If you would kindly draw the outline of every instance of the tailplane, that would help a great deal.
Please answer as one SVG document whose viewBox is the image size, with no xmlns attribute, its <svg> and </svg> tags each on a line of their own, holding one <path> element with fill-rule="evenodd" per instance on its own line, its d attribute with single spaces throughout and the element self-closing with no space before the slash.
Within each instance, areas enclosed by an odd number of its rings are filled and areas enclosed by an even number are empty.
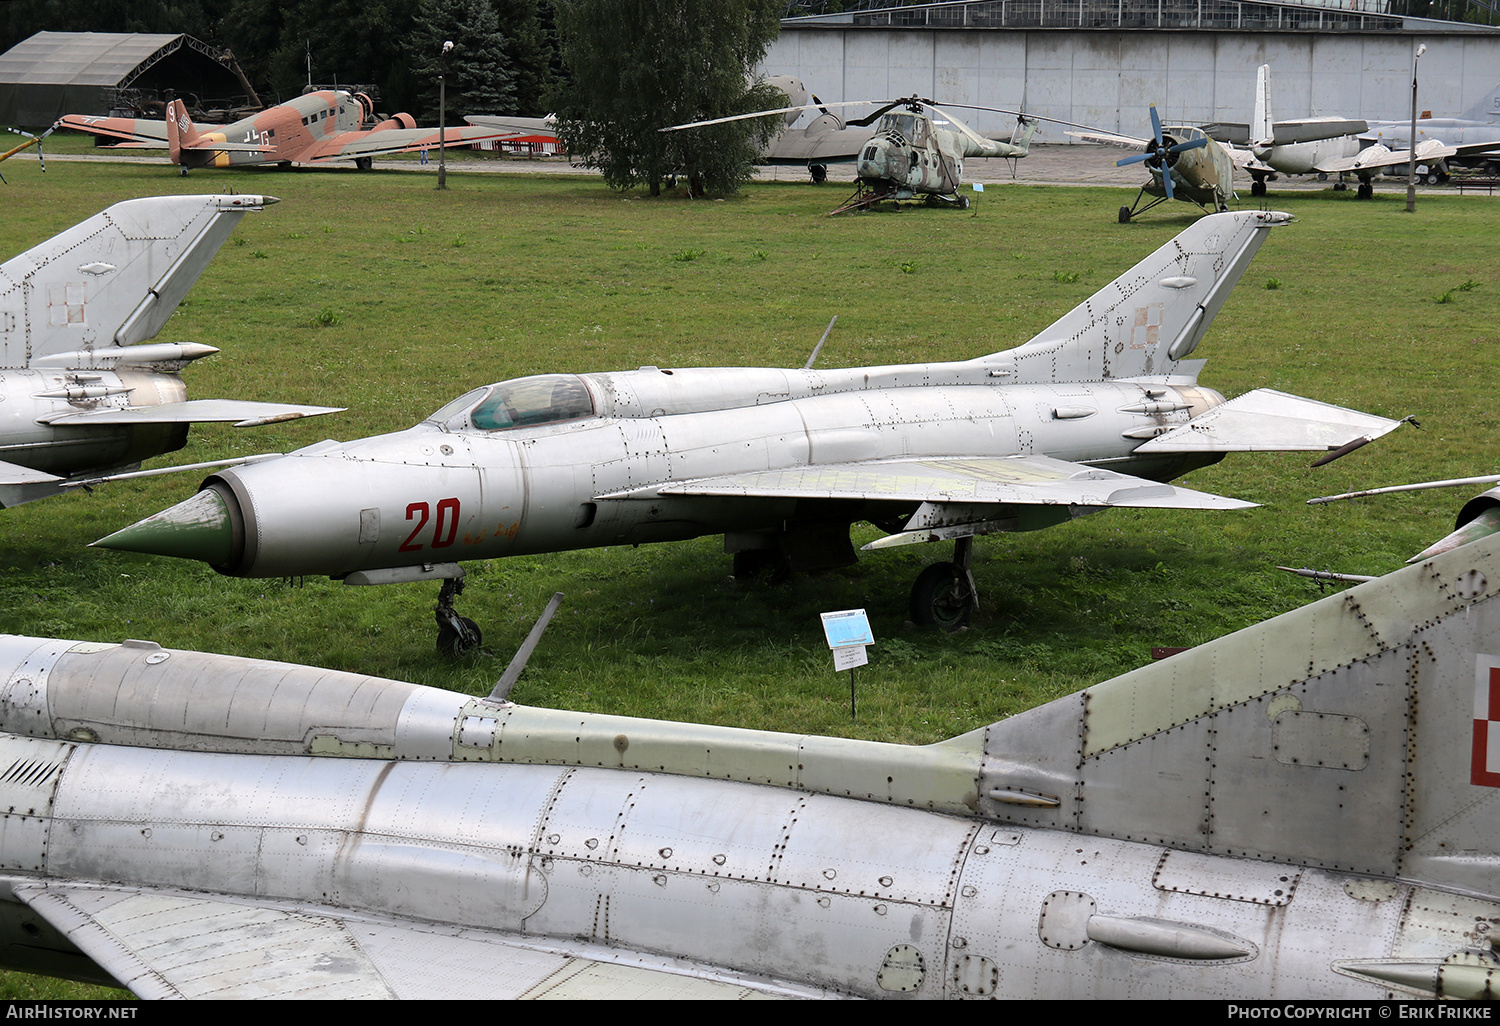
<svg viewBox="0 0 1500 1026">
<path fill-rule="evenodd" d="M 274 197 L 198 195 L 143 198 L 121 202 L 0 265 L 0 367 L 26 367 L 38 358 L 75 353 L 89 366 L 93 354 L 105 354 L 156 336 L 245 212 L 277 201 Z"/>
<path fill-rule="evenodd" d="M 1290 214 L 1270 211 L 1216 213 L 1202 218 L 1022 346 L 980 359 L 1009 383 L 1083 382 L 1123 378 L 1197 377 L 1198 361 L 1178 367 L 1193 351 L 1261 245 L 1269 228 L 1290 222 Z"/>
<path fill-rule="evenodd" d="M 1500 593 L 1500 537 L 1491 536 L 986 728 L 981 801 L 1005 821 L 1143 841 L 1176 849 L 1281 861 L 1405 880 L 1487 896 L 1500 894 Z"/>
</svg>

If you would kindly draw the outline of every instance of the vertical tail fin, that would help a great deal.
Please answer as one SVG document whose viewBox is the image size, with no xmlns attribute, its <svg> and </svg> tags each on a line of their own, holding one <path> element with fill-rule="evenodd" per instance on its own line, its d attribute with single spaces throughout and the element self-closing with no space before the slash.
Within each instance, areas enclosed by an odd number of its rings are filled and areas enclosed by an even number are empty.
<svg viewBox="0 0 1500 1026">
<path fill-rule="evenodd" d="M 1012 135 L 1011 144 L 1019 148 L 1023 154 L 1028 153 L 1030 144 L 1039 126 L 1039 122 L 1034 119 L 1028 119 L 1023 115 L 1018 118 L 1016 127 Z"/>
<path fill-rule="evenodd" d="M 1496 122 L 1500 117 L 1500 84 L 1496 84 L 1489 89 L 1470 107 L 1458 115 L 1459 119 L 1483 122 Z"/>
<path fill-rule="evenodd" d="M 1258 67 L 1256 90 L 1254 101 L 1250 138 L 1251 145 L 1270 145 L 1274 135 L 1274 121 L 1270 98 L 1270 71 L 1268 63 Z"/>
<path fill-rule="evenodd" d="M 179 98 L 168 102 L 165 113 L 165 118 L 170 159 L 177 164 L 183 164 L 182 149 L 194 145 L 198 140 L 199 134 L 191 119 L 183 102 Z"/>
<path fill-rule="evenodd" d="M 1500 894 L 1500 536 L 1475 542 L 991 726 L 985 731 L 986 767 L 979 794 L 997 796 L 1001 816 L 1012 821 L 1146 841 L 1174 847 L 1392 877 L 1489 896 Z M 1026 805 L 1003 801 L 1013 795 L 1043 795 Z"/>
<path fill-rule="evenodd" d="M 1021 347 L 982 358 L 1012 383 L 1083 382 L 1116 378 L 1165 377 L 1186 372 L 1196 376 L 1197 363 L 1179 372 L 1177 365 L 1193 351 L 1262 243 L 1267 229 L 1290 221 L 1289 214 L 1265 211 L 1223 213 L 1205 216 Z"/>
<path fill-rule="evenodd" d="M 40 357 L 137 343 L 156 336 L 245 212 L 277 201 L 274 197 L 201 195 L 145 198 L 121 202 L 0 265 L 0 367 L 23 367 Z"/>
</svg>

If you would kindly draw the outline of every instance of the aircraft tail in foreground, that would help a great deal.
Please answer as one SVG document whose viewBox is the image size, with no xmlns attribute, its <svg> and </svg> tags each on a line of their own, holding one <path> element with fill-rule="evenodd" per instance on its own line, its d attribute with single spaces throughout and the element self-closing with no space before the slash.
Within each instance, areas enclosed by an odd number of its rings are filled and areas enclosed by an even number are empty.
<svg viewBox="0 0 1500 1026">
<path fill-rule="evenodd" d="M 56 974 L 119 980 L 143 996 L 465 997 L 714 996 L 1294 998 L 1491 997 L 1500 969 L 1490 938 L 1500 912 L 1500 540 L 1492 537 L 946 742 L 921 747 L 534 708 L 355 674 L 156 647 L 0 638 L 0 791 L 13 812 L 0 838 L 0 961 Z M 500 976 L 465 971 L 488 960 L 508 967 Z"/>
<path fill-rule="evenodd" d="M 66 367 L 107 366 L 121 355 L 118 348 L 151 339 L 159 332 L 245 213 L 279 202 L 275 197 L 252 195 L 147 197 L 118 203 L 0 265 L 0 367 L 16 368 L 36 365 Z"/>
<path fill-rule="evenodd" d="M 1177 849 L 1290 863 L 1394 879 L 1491 898 L 1500 895 L 1500 601 L 1500 539 L 1490 538 L 1446 553 L 987 728 L 980 803 L 1012 822 L 1139 839 Z M 987 804 L 996 795 L 1045 797 L 1036 806 Z"/>
</svg>

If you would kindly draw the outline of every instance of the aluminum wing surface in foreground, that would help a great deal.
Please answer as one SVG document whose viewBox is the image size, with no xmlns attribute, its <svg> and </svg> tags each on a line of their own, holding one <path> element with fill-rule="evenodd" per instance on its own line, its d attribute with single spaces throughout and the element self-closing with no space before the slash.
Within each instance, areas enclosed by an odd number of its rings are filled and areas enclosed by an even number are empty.
<svg viewBox="0 0 1500 1026">
<path fill-rule="evenodd" d="M 31 971 L 110 976 L 146 996 L 721 996 L 1287 998 L 1490 997 L 1499 967 L 1490 937 L 1500 917 L 1500 540 L 1491 537 L 947 742 L 918 747 L 528 708 L 385 679 L 126 642 L 122 646 L 0 637 L 0 867 L 0 959 Z"/>
</svg>

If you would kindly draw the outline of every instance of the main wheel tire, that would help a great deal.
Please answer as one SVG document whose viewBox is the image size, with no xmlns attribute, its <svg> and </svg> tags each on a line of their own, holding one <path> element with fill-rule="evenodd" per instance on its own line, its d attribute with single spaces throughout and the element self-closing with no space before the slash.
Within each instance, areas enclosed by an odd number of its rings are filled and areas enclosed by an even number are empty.
<svg viewBox="0 0 1500 1026">
<path fill-rule="evenodd" d="M 1121 224 L 1128 224 L 1131 218 L 1130 208 L 1122 205 L 1119 209 L 1118 218 L 1118 222 Z"/>
<path fill-rule="evenodd" d="M 762 550 L 748 549 L 732 553 L 732 574 L 735 581 L 742 582 L 753 580 L 762 572 L 764 562 Z"/>
<path fill-rule="evenodd" d="M 814 184 L 821 184 L 827 180 L 827 169 L 826 165 L 818 164 L 810 164 L 809 169 L 811 179 Z"/>
<path fill-rule="evenodd" d="M 966 573 L 953 563 L 939 563 L 928 567 L 920 574 L 912 588 L 910 599 L 911 620 L 920 626 L 936 626 L 947 632 L 954 632 L 967 625 L 975 606 L 975 598 Z"/>
<path fill-rule="evenodd" d="M 439 655 L 449 658 L 458 658 L 478 649 L 482 642 L 482 634 L 476 623 L 468 618 L 459 616 L 460 629 L 456 630 L 450 622 L 440 622 L 436 645 Z"/>
</svg>

